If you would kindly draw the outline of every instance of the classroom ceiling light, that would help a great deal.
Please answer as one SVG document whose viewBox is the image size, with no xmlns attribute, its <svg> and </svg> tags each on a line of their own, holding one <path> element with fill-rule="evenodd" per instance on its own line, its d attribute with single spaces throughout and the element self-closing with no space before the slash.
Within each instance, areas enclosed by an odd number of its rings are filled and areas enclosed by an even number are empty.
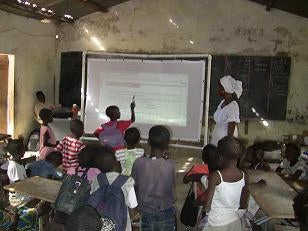
<svg viewBox="0 0 308 231">
<path fill-rule="evenodd" d="M 191 158 L 186 159 L 190 162 L 194 160 L 194 158 L 191 157 Z"/>
<path fill-rule="evenodd" d="M 182 169 L 177 172 L 182 173 L 186 171 L 184 170 L 182 170 Z"/>
<path fill-rule="evenodd" d="M 58 35 L 55 36 L 57 40 L 59 37 L 59 35 Z"/>
<path fill-rule="evenodd" d="M 254 109 L 253 107 L 251 108 L 253 113 L 256 113 L 255 107 Z"/>
<path fill-rule="evenodd" d="M 65 14 L 64 17 L 68 19 L 74 19 L 72 18 L 74 17 L 69 14 Z"/>
<path fill-rule="evenodd" d="M 189 39 L 189 43 L 193 45 L 194 43 L 194 41 L 190 40 Z"/>
<path fill-rule="evenodd" d="M 41 11 L 44 12 L 46 11 L 46 8 L 41 8 Z"/>
</svg>

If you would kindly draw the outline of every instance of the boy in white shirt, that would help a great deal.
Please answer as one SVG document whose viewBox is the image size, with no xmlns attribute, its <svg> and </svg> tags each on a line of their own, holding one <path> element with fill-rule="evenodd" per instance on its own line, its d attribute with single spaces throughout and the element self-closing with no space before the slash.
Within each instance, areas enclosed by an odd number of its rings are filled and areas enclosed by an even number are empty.
<svg viewBox="0 0 308 231">
<path fill-rule="evenodd" d="M 132 231 L 130 216 L 129 215 L 129 208 L 132 209 L 137 207 L 138 205 L 134 187 L 134 179 L 130 177 L 126 176 L 120 174 L 121 170 L 120 163 L 117 161 L 113 152 L 110 148 L 106 147 L 101 147 L 96 156 L 94 163 L 96 163 L 94 167 L 96 167 L 102 171 L 102 173 L 95 177 L 92 182 L 91 187 L 91 192 L 89 200 L 89 204 L 98 210 L 101 216 L 107 216 L 114 220 L 118 230 Z M 107 198 L 107 195 L 113 195 L 116 193 L 118 197 L 117 202 L 123 198 L 123 204 L 116 202 L 118 204 L 113 207 L 121 206 L 125 203 L 125 211 L 111 208 L 107 205 L 109 201 L 115 198 Z M 105 192 L 112 188 L 113 192 L 109 194 Z M 119 186 L 122 192 L 120 194 L 118 190 Z M 122 216 L 121 212 L 126 214 Z"/>
<path fill-rule="evenodd" d="M 308 178 L 308 167 L 305 162 L 305 161 L 300 159 L 300 152 L 301 152 L 300 148 L 297 144 L 293 143 L 288 143 L 286 146 L 286 152 L 285 157 L 282 162 L 280 166 L 281 167 L 278 167 L 276 171 L 279 173 L 281 173 L 284 177 L 295 180 L 299 179 L 303 180 L 307 180 Z"/>
<path fill-rule="evenodd" d="M 140 136 L 140 132 L 137 128 L 133 127 L 131 127 L 125 131 L 124 139 L 126 144 L 126 148 L 124 149 L 120 149 L 115 152 L 115 155 L 118 161 L 120 162 L 122 170 L 122 174 L 128 176 L 132 175 L 131 174 L 132 168 L 134 163 L 136 159 L 143 156 L 144 154 L 144 149 L 140 148 L 136 148 L 136 147 L 139 143 L 141 138 Z"/>
</svg>

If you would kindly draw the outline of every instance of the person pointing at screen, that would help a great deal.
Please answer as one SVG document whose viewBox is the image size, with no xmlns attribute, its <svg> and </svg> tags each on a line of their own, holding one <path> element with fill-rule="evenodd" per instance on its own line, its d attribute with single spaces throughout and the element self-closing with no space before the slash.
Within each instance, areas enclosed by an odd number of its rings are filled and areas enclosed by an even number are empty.
<svg viewBox="0 0 308 231">
<path fill-rule="evenodd" d="M 216 123 L 212 134 L 212 138 L 210 143 L 217 146 L 219 140 L 228 135 L 231 136 L 238 137 L 238 133 L 237 124 L 240 123 L 240 113 L 239 106 L 237 101 L 242 94 L 243 89 L 242 86 L 242 82 L 235 79 L 229 75 L 220 78 L 218 85 L 218 95 L 222 97 L 223 99 L 218 106 L 214 114 L 214 119 Z"/>
</svg>

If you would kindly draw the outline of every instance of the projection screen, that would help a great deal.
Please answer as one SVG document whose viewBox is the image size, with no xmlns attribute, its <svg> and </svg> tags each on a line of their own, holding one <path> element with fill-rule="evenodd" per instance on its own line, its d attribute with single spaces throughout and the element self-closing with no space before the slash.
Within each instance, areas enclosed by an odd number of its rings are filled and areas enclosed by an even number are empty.
<svg viewBox="0 0 308 231">
<path fill-rule="evenodd" d="M 115 105 L 119 107 L 121 112 L 121 120 L 126 120 L 130 119 L 130 104 L 134 96 L 136 106 L 135 110 L 136 116 L 136 122 L 132 125 L 139 128 L 143 138 L 147 138 L 149 129 L 154 125 L 167 125 L 172 131 L 172 138 L 176 140 L 193 141 L 199 141 L 201 136 L 202 119 L 204 98 L 205 60 L 190 61 L 186 60 L 153 60 L 131 59 L 127 58 L 123 59 L 108 59 L 99 58 L 88 58 L 87 63 L 85 104 L 84 113 L 85 133 L 91 133 L 100 125 L 108 121 L 108 117 L 105 114 L 105 108 L 111 105 Z"/>
</svg>

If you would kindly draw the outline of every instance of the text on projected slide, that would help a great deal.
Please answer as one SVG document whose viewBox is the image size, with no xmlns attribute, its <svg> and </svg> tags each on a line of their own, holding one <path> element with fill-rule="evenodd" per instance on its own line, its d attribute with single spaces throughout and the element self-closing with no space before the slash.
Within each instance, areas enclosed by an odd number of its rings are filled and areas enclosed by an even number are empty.
<svg viewBox="0 0 308 231">
<path fill-rule="evenodd" d="M 186 126 L 187 120 L 187 108 L 188 86 L 188 76 L 183 74 L 172 74 L 150 73 L 101 73 L 100 80 L 100 100 L 99 104 L 102 112 L 107 107 L 111 105 L 115 105 L 119 106 L 121 113 L 121 118 L 126 119 L 130 118 L 130 110 L 129 106 L 133 96 L 135 96 L 136 106 L 136 122 L 144 124 L 165 124 L 177 126 Z"/>
</svg>

